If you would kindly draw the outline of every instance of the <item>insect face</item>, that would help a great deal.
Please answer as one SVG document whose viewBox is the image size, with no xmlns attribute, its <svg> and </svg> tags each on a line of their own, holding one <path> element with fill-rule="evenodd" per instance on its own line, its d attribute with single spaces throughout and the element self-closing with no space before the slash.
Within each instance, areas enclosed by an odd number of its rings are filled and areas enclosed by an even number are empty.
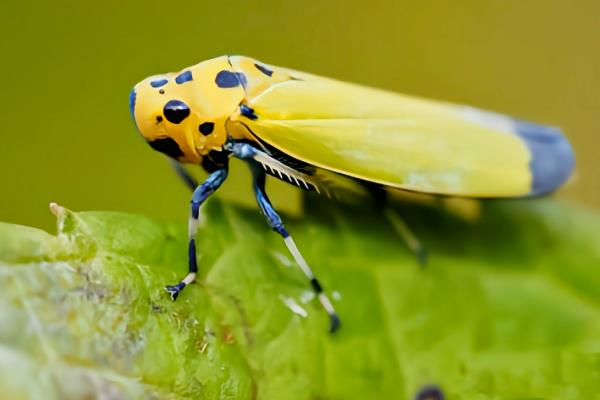
<svg viewBox="0 0 600 400">
<path fill-rule="evenodd" d="M 200 164 L 204 156 L 213 151 L 220 151 L 227 138 L 225 124 L 230 115 L 237 109 L 245 94 L 242 80 L 233 71 L 226 57 L 220 57 L 196 65 L 176 73 L 171 73 L 150 77 L 137 84 L 132 91 L 130 97 L 130 109 L 138 130 L 152 148 L 165 154 L 181 162 Z"/>
</svg>

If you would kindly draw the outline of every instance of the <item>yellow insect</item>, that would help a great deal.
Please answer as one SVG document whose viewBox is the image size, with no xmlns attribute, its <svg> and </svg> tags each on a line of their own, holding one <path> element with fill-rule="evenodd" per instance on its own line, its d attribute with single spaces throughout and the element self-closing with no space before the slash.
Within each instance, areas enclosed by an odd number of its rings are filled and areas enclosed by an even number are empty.
<svg viewBox="0 0 600 400">
<path fill-rule="evenodd" d="M 139 131 L 151 147 L 173 158 L 177 172 L 193 189 L 189 227 L 189 273 L 179 284 L 165 287 L 174 301 L 185 286 L 195 280 L 197 271 L 195 240 L 200 205 L 226 180 L 229 156 L 247 160 L 253 173 L 255 193 L 259 206 L 272 228 L 281 235 L 295 260 L 308 278 L 330 318 L 330 332 L 339 327 L 339 319 L 330 301 L 270 203 L 264 188 L 266 173 L 303 188 L 318 191 L 323 190 L 322 173 L 337 174 L 355 179 L 366 184 L 426 193 L 468 197 L 514 197 L 535 196 L 551 192 L 567 180 L 575 164 L 570 144 L 558 129 L 519 121 L 506 116 L 469 107 L 412 97 L 273 66 L 242 56 L 223 56 L 196 64 L 179 72 L 149 77 L 136 85 L 130 94 L 130 110 Z M 210 175 L 203 184 L 198 185 L 179 163 L 201 165 Z"/>
</svg>

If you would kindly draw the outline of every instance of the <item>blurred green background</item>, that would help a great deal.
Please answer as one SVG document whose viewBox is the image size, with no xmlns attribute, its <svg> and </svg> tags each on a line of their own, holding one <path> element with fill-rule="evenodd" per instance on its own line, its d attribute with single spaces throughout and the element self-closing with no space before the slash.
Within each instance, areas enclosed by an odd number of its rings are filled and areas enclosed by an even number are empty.
<svg viewBox="0 0 600 400">
<path fill-rule="evenodd" d="M 577 176 L 557 195 L 600 208 L 597 147 L 600 142 L 597 119 L 600 111 L 600 1 L 485 1 L 475 0 L 427 2 L 420 1 L 254 2 L 68 1 L 23 2 L 4 0 L 0 26 L 2 58 L 0 65 L 2 79 L 0 163 L 4 188 L 0 197 L 0 220 L 51 228 L 54 219 L 47 210 L 48 201 L 56 201 L 73 209 L 107 209 L 134 212 L 161 218 L 186 218 L 189 195 L 186 188 L 172 174 L 164 157 L 152 151 L 138 136 L 128 114 L 128 93 L 133 84 L 149 75 L 178 69 L 221 54 L 244 54 L 269 63 L 407 93 L 474 105 L 565 128 L 577 154 Z M 245 168 L 237 168 L 238 174 L 223 188 L 222 197 L 253 203 Z M 281 184 L 272 184 L 274 203 L 284 210 L 293 211 L 298 203 L 298 192 Z"/>
</svg>

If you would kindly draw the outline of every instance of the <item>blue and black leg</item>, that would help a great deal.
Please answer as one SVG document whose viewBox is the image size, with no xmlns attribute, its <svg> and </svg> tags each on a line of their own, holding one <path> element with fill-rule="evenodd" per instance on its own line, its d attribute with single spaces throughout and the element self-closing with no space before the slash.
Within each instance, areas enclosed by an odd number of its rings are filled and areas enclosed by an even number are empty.
<svg viewBox="0 0 600 400">
<path fill-rule="evenodd" d="M 297 247 L 293 239 L 285 228 L 280 217 L 276 212 L 271 203 L 265 190 L 265 184 L 266 176 L 264 171 L 259 164 L 253 161 L 248 160 L 253 176 L 253 187 L 258 204 L 261 211 L 274 231 L 281 235 L 285 243 L 296 262 L 310 282 L 320 302 L 328 314 L 330 319 L 330 326 L 329 330 L 332 334 L 340 327 L 340 320 L 330 300 L 323 290 L 321 285 Z"/>
<path fill-rule="evenodd" d="M 196 187 L 192 195 L 191 204 L 191 213 L 188 226 L 188 237 L 189 241 L 188 252 L 188 265 L 189 263 L 188 273 L 185 278 L 175 285 L 168 285 L 164 288 L 170 295 L 172 300 L 176 300 L 179 294 L 184 287 L 193 282 L 196 278 L 197 271 L 196 248 L 195 238 L 197 233 L 200 207 L 208 197 L 214 193 L 222 184 L 226 180 L 228 173 L 227 167 L 211 173 L 204 183 Z"/>
</svg>

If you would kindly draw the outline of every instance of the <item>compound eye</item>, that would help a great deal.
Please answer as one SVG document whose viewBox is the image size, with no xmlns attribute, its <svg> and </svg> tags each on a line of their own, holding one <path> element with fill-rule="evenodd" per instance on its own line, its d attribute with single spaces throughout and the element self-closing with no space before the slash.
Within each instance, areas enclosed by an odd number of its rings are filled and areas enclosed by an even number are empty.
<svg viewBox="0 0 600 400">
<path fill-rule="evenodd" d="M 183 102 L 178 100 L 170 100 L 164 107 L 163 112 L 166 119 L 170 122 L 174 124 L 178 124 L 182 122 L 185 118 L 189 116 L 190 112 L 190 108 Z"/>
</svg>

